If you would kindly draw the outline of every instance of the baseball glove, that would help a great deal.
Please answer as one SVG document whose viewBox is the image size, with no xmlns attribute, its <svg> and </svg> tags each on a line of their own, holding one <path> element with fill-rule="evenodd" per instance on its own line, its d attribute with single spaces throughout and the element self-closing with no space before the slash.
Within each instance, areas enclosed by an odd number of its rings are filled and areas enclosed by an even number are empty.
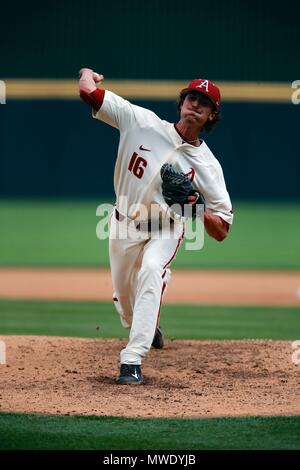
<svg viewBox="0 0 300 470">
<path fill-rule="evenodd" d="M 196 205 L 205 203 L 201 194 L 195 189 L 187 176 L 174 170 L 171 164 L 166 163 L 161 167 L 162 189 L 162 193 L 166 203 L 170 206 L 174 206 L 174 211 L 182 215 L 195 217 L 197 212 Z M 192 212 L 190 209 L 189 214 L 184 214 L 185 205 L 189 204 L 188 197 L 191 196 L 196 196 L 197 200 L 192 207 Z"/>
</svg>

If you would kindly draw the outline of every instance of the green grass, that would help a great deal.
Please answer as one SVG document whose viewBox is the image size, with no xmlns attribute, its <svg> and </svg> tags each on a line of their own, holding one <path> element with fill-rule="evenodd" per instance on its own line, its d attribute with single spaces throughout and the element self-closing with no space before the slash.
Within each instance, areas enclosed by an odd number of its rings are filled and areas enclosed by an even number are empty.
<svg viewBox="0 0 300 470">
<path fill-rule="evenodd" d="M 300 449 L 300 417 L 257 417 L 235 418 L 189 419 L 137 419 L 109 417 L 49 416 L 4 413 L 0 413 L 0 449 L 12 450 L 17 449 L 73 450 L 77 449 L 100 450 L 210 450 L 233 449 Z M 299 308 L 227 307 L 170 305 L 163 308 L 161 323 L 167 338 L 222 339 L 260 338 L 281 339 L 299 339 L 300 323 L 300 312 Z M 112 304 L 96 302 L 58 302 L 11 300 L 0 300 L 0 334 L 23 334 L 92 337 L 125 337 L 128 333 L 120 326 L 118 316 Z"/>
<path fill-rule="evenodd" d="M 96 226 L 100 219 L 96 215 L 96 209 L 101 201 L 75 201 L 71 202 L 57 201 L 11 201 L 1 200 L 0 205 L 0 264 L 4 266 L 108 266 L 108 250 L 107 241 L 99 241 L 96 236 Z M 283 204 L 279 205 L 262 203 L 236 203 L 235 204 L 235 220 L 229 238 L 220 244 L 206 236 L 204 248 L 199 251 L 188 251 L 181 249 L 174 265 L 186 268 L 213 268 L 300 269 L 300 252 L 299 248 L 300 230 L 299 204 Z"/>
<path fill-rule="evenodd" d="M 0 417 L 0 449 L 12 450 L 17 449 L 69 450 L 73 449 L 104 450 L 171 450 L 175 449 L 182 450 L 259 449 L 300 449 L 300 417 L 257 417 L 235 418 L 189 419 L 137 419 L 110 417 L 87 417 L 69 416 L 53 417 L 33 415 L 2 413 Z"/>
<path fill-rule="evenodd" d="M 167 305 L 162 308 L 161 322 L 166 338 L 189 339 L 244 339 L 248 338 L 269 339 L 299 339 L 300 323 L 300 309 L 284 307 L 236 307 Z M 78 337 L 127 337 L 127 331 L 120 326 L 119 317 L 111 303 L 89 302 L 59 302 L 11 300 L 0 300 L 0 334 L 73 336 Z"/>
<path fill-rule="evenodd" d="M 0 265 L 49 266 L 85 266 L 108 265 L 107 243 L 99 241 L 96 236 L 96 227 L 98 220 L 96 216 L 96 211 L 99 201 L 88 202 L 76 201 L 72 202 L 56 201 L 0 201 Z"/>
</svg>

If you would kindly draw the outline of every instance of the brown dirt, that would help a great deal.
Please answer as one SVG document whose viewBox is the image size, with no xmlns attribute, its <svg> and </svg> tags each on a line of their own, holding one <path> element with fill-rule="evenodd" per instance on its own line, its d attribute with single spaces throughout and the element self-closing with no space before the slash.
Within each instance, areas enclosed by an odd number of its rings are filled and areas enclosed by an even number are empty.
<svg viewBox="0 0 300 470">
<path fill-rule="evenodd" d="M 0 411 L 7 411 L 54 414 L 107 415 L 138 417 L 195 417 L 265 415 L 300 415 L 299 387 L 300 383 L 300 368 L 292 363 L 292 347 L 289 341 L 265 341 L 259 340 L 237 341 L 167 341 L 164 351 L 152 350 L 144 364 L 145 384 L 138 386 L 118 386 L 113 382 L 118 370 L 117 366 L 119 351 L 125 344 L 124 340 L 102 339 L 84 339 L 44 337 L 1 336 L 6 343 L 7 365 L 0 365 Z"/>
<path fill-rule="evenodd" d="M 243 305 L 300 306 L 300 271 L 238 271 L 206 270 L 196 271 L 175 269 L 165 299 L 169 303 L 232 305 Z M 27 299 L 31 298 L 46 299 L 87 300 L 101 300 L 112 301 L 112 290 L 110 274 L 108 270 L 92 269 L 42 269 L 0 268 L 0 298 L 18 298 Z"/>
<path fill-rule="evenodd" d="M 199 417 L 253 415 L 300 415 L 300 399 L 296 392 L 300 384 L 300 369 L 291 362 L 292 352 L 291 341 L 167 341 L 164 351 L 152 350 L 142 366 L 146 384 L 139 386 L 117 386 L 114 381 L 118 371 L 119 350 L 126 344 L 124 340 L 102 339 L 72 339 L 68 338 L 7 336 L 0 338 L 5 341 L 7 349 L 7 365 L 0 365 L 0 411 L 7 411 L 54 414 L 109 415 L 137 417 Z M 168 303 L 231 305 L 300 305 L 300 272 L 252 271 L 185 271 L 175 270 L 166 297 Z M 107 270 L 89 269 L 30 269 L 0 268 L 0 298 L 87 300 L 111 300 L 112 292 L 110 274 Z"/>
</svg>

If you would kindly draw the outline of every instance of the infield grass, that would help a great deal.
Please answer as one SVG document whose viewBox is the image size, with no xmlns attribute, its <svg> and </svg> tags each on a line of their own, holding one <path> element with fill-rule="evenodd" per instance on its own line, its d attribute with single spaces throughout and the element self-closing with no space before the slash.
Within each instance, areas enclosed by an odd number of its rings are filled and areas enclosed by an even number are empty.
<svg viewBox="0 0 300 470">
<path fill-rule="evenodd" d="M 162 310 L 160 323 L 164 331 L 166 338 L 189 339 L 299 339 L 300 323 L 300 309 L 284 307 L 233 307 L 211 306 L 165 305 Z M 69 336 L 79 337 L 120 338 L 127 337 L 128 332 L 121 327 L 118 315 L 112 303 L 54 301 L 0 300 L 0 334 Z"/>
<path fill-rule="evenodd" d="M 192 419 L 136 419 L 112 417 L 93 417 L 63 416 L 55 417 L 34 415 L 2 413 L 0 417 L 0 449 L 11 450 L 15 449 L 22 450 L 28 449 L 59 450 L 83 449 L 96 450 L 176 450 L 186 450 L 257 449 L 300 449 L 300 417 L 263 417 Z"/>
<path fill-rule="evenodd" d="M 96 236 L 96 226 L 100 219 L 96 215 L 96 208 L 103 201 L 52 201 L 0 200 L 0 266 L 108 266 L 108 241 L 99 241 Z M 235 202 L 235 220 L 229 237 L 221 244 L 206 236 L 204 247 L 201 251 L 186 251 L 182 247 L 173 265 L 184 268 L 238 268 L 261 269 L 300 269 L 300 252 L 299 248 L 300 232 L 299 203 L 287 204 L 247 203 Z"/>
</svg>

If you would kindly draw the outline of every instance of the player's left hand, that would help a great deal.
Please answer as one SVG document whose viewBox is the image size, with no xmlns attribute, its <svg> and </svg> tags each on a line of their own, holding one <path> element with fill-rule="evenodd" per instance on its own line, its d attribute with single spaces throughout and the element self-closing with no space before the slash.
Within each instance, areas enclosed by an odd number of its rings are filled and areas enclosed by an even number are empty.
<svg viewBox="0 0 300 470">
<path fill-rule="evenodd" d="M 197 202 L 199 195 L 197 194 L 198 195 L 194 195 L 188 196 L 188 204 L 193 205 Z"/>
<path fill-rule="evenodd" d="M 181 209 L 181 215 L 183 215 L 185 211 L 184 205 L 187 204 L 193 205 L 196 209 L 196 203 L 200 204 L 204 204 L 204 200 L 200 194 L 193 186 L 187 175 L 175 171 L 170 163 L 166 163 L 161 167 L 162 189 L 162 193 L 165 200 L 170 207 L 174 205 L 179 205 Z M 194 218 L 196 212 L 193 207 L 192 215 Z M 174 210 L 178 212 L 175 208 Z"/>
</svg>

